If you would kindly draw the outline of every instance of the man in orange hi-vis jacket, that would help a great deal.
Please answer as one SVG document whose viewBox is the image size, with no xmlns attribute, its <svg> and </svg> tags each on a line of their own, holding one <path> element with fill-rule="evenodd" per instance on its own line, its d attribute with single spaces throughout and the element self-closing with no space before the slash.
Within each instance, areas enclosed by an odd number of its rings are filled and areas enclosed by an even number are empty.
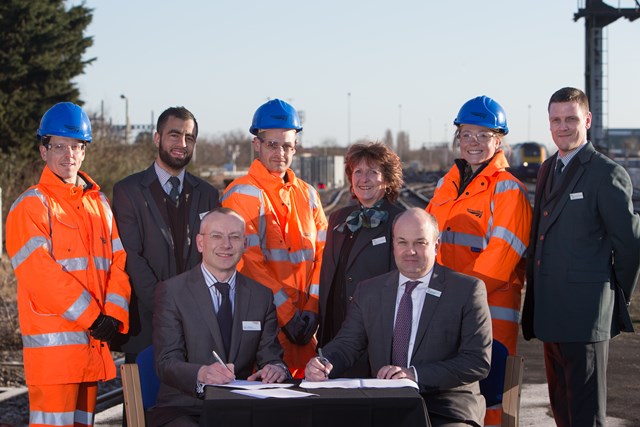
<svg viewBox="0 0 640 427">
<path fill-rule="evenodd" d="M 247 249 L 238 267 L 239 271 L 272 290 L 281 332 L 279 338 L 284 351 L 284 360 L 295 378 L 303 378 L 306 362 L 315 355 L 316 340 L 314 336 L 317 326 L 320 265 L 325 242 L 327 222 L 318 193 L 313 187 L 295 176 L 290 167 L 296 149 L 297 135 L 302 129 L 298 113 L 291 105 L 277 98 L 264 104 L 255 112 L 250 132 L 254 135 L 253 147 L 258 156 L 251 166 L 247 175 L 234 180 L 227 188 L 222 198 L 222 206 L 231 208 L 242 215 L 246 223 Z"/>
<path fill-rule="evenodd" d="M 25 191 L 13 204 L 7 219 L 7 248 L 18 282 L 18 309 L 23 344 L 24 366 L 29 395 L 30 425 L 70 426 L 75 425 L 93 425 L 98 382 L 115 378 L 116 370 L 108 344 L 116 332 L 128 332 L 129 279 L 124 270 L 126 258 L 108 201 L 96 183 L 86 173 L 78 171 L 85 157 L 86 145 L 92 141 L 90 122 L 83 110 L 72 102 L 57 103 L 44 114 L 37 133 L 40 154 L 46 165 L 37 184 Z"/>
</svg>

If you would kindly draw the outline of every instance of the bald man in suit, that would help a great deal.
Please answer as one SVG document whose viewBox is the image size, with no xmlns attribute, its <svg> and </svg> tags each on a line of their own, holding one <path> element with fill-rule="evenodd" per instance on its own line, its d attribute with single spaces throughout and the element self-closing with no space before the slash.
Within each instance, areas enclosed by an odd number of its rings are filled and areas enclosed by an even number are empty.
<svg viewBox="0 0 640 427">
<path fill-rule="evenodd" d="M 337 336 L 322 349 L 324 358 L 312 358 L 306 366 L 306 380 L 321 381 L 329 377 L 340 377 L 365 351 L 369 356 L 371 371 L 377 373 L 377 378 L 407 378 L 416 382 L 423 397 L 433 426 L 482 426 L 486 408 L 485 400 L 480 393 L 478 381 L 486 377 L 490 369 L 491 347 L 491 324 L 485 286 L 481 280 L 461 274 L 435 263 L 438 241 L 438 227 L 435 218 L 422 209 L 412 208 L 398 215 L 393 226 L 393 253 L 398 269 L 362 282 L 358 285 L 343 325 Z M 410 333 L 403 349 L 400 328 L 404 314 L 408 315 Z"/>
<path fill-rule="evenodd" d="M 203 258 L 202 263 L 182 274 L 159 284 L 156 293 L 156 310 L 153 317 L 153 338 L 156 366 L 161 383 L 156 406 L 149 414 L 152 425 L 181 426 L 197 425 L 201 409 L 204 384 L 224 384 L 237 379 L 261 380 L 266 383 L 281 382 L 289 378 L 289 371 L 282 361 L 283 351 L 277 338 L 278 328 L 272 291 L 237 272 L 236 266 L 246 248 L 245 225 L 241 216 L 227 208 L 217 208 L 205 215 L 196 239 L 197 247 Z M 225 322 L 221 317 L 227 291 L 231 312 L 229 341 L 225 332 Z M 228 286 L 224 293 L 217 290 L 221 282 Z M 214 350 L 226 364 L 216 361 Z"/>
</svg>

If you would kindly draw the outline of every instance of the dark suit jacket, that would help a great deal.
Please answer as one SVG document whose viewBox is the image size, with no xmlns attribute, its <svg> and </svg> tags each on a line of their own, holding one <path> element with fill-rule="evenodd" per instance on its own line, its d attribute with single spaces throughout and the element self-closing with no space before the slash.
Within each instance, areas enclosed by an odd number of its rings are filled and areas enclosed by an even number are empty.
<svg viewBox="0 0 640 427">
<path fill-rule="evenodd" d="M 156 308 L 153 318 L 153 340 L 156 367 L 161 383 L 156 406 L 199 406 L 202 401 L 195 396 L 197 373 L 201 366 L 211 364 L 216 361 L 211 351 L 216 351 L 225 362 L 234 363 L 236 378 L 245 380 L 256 367 L 260 368 L 267 364 L 282 363 L 283 351 L 277 338 L 278 328 L 272 291 L 237 272 L 232 333 L 229 356 L 225 351 L 210 292 L 205 281 L 199 264 L 192 269 L 164 282 L 159 283 L 156 292 Z M 259 322 L 261 330 L 248 330 L 245 321 Z"/>
<path fill-rule="evenodd" d="M 552 156 L 543 163 L 538 175 L 530 243 L 527 258 L 527 285 L 522 322 L 523 334 L 526 339 L 537 337 L 544 342 L 595 342 L 609 339 L 621 331 L 620 319 L 628 318 L 627 305 L 637 280 L 640 261 L 640 223 L 638 215 L 634 214 L 632 203 L 632 186 L 628 173 L 620 166 L 595 150 L 589 141 L 576 155 L 567 167 L 559 184 L 550 193 L 548 179 L 555 169 L 557 154 Z M 621 302 L 616 304 L 616 284 L 620 288 Z"/>
<path fill-rule="evenodd" d="M 347 300 L 351 300 L 357 284 L 362 281 L 388 272 L 396 268 L 392 248 L 392 225 L 394 218 L 404 210 L 385 199 L 380 209 L 389 212 L 389 217 L 387 221 L 375 228 L 363 228 L 359 231 L 348 258 L 345 278 L 347 290 Z M 326 243 L 322 261 L 319 292 L 319 324 L 318 339 L 319 345 L 323 345 L 330 340 L 325 338 L 326 318 L 328 300 L 338 263 L 341 249 L 347 233 L 336 230 L 337 227 L 344 223 L 349 214 L 355 210 L 359 209 L 360 204 L 345 207 L 331 214 L 327 231 Z M 372 243 L 376 239 L 377 244 Z"/>
<path fill-rule="evenodd" d="M 485 411 L 485 401 L 480 393 L 478 381 L 486 377 L 490 371 L 492 334 L 490 316 L 485 285 L 482 281 L 436 264 L 429 285 L 431 289 L 442 293 L 439 297 L 426 293 L 410 363 L 417 371 L 419 388 L 429 412 L 462 420 L 472 421 L 483 426 Z M 359 283 L 342 328 L 336 337 L 323 348 L 323 355 L 335 366 L 330 376 L 337 377 L 355 362 L 361 352 L 367 351 L 374 375 L 382 366 L 391 364 L 392 343 L 396 297 L 399 284 L 399 272 L 395 270 L 389 273 Z"/>
<path fill-rule="evenodd" d="M 153 163 L 148 169 L 129 176 L 115 184 L 113 191 L 113 209 L 123 245 L 127 254 L 126 271 L 129 275 L 132 288 L 130 308 L 130 332 L 126 337 L 118 336 L 115 343 L 117 348 L 128 353 L 138 353 L 151 344 L 151 335 L 154 291 L 158 282 L 177 275 L 171 230 L 164 218 L 168 215 L 164 206 L 158 206 L 149 187 L 155 182 L 159 184 Z M 188 240 L 178 243 L 184 245 L 183 251 L 185 271 L 201 262 L 201 255 L 198 251 L 195 243 L 200 224 L 200 215 L 220 205 L 218 191 L 206 182 L 186 172 L 184 180 L 192 186 L 188 227 Z"/>
</svg>

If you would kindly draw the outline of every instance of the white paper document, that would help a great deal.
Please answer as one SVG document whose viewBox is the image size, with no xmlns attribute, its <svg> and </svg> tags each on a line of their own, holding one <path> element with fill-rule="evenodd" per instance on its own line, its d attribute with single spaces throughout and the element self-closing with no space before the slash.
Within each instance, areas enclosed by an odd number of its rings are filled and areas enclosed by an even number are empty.
<svg viewBox="0 0 640 427">
<path fill-rule="evenodd" d="M 247 390 L 257 390 L 265 389 L 286 388 L 294 386 L 290 383 L 263 383 L 259 381 L 235 380 L 231 382 L 226 384 L 207 384 L 205 385 L 220 387 L 237 388 Z"/>
<path fill-rule="evenodd" d="M 249 390 L 230 390 L 234 393 L 240 394 L 244 395 L 263 399 L 266 398 L 298 398 L 312 396 L 318 396 L 315 394 L 281 388 L 275 389 Z"/>
<path fill-rule="evenodd" d="M 300 388 L 308 389 L 327 388 L 345 388 L 349 389 L 368 388 L 395 388 L 410 387 L 418 389 L 417 385 L 414 381 L 407 379 L 375 379 L 371 378 L 363 379 L 349 379 L 342 378 L 338 379 L 331 379 L 323 381 L 301 381 Z"/>
</svg>

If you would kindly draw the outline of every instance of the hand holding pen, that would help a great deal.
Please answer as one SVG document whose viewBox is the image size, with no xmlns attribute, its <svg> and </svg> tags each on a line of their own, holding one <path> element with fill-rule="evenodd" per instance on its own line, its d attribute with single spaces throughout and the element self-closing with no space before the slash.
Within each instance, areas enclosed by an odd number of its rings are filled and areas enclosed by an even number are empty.
<svg viewBox="0 0 640 427">
<path fill-rule="evenodd" d="M 234 368 L 234 364 L 225 364 L 218 354 L 214 350 L 212 353 L 217 362 L 215 363 L 203 366 L 199 369 L 197 377 L 199 382 L 205 384 L 226 384 L 234 380 L 235 380 Z"/>
<path fill-rule="evenodd" d="M 326 380 L 333 367 L 329 360 L 324 357 L 321 348 L 318 348 L 318 356 L 309 360 L 306 367 L 305 372 L 305 378 L 309 381 L 322 381 Z"/>
</svg>

